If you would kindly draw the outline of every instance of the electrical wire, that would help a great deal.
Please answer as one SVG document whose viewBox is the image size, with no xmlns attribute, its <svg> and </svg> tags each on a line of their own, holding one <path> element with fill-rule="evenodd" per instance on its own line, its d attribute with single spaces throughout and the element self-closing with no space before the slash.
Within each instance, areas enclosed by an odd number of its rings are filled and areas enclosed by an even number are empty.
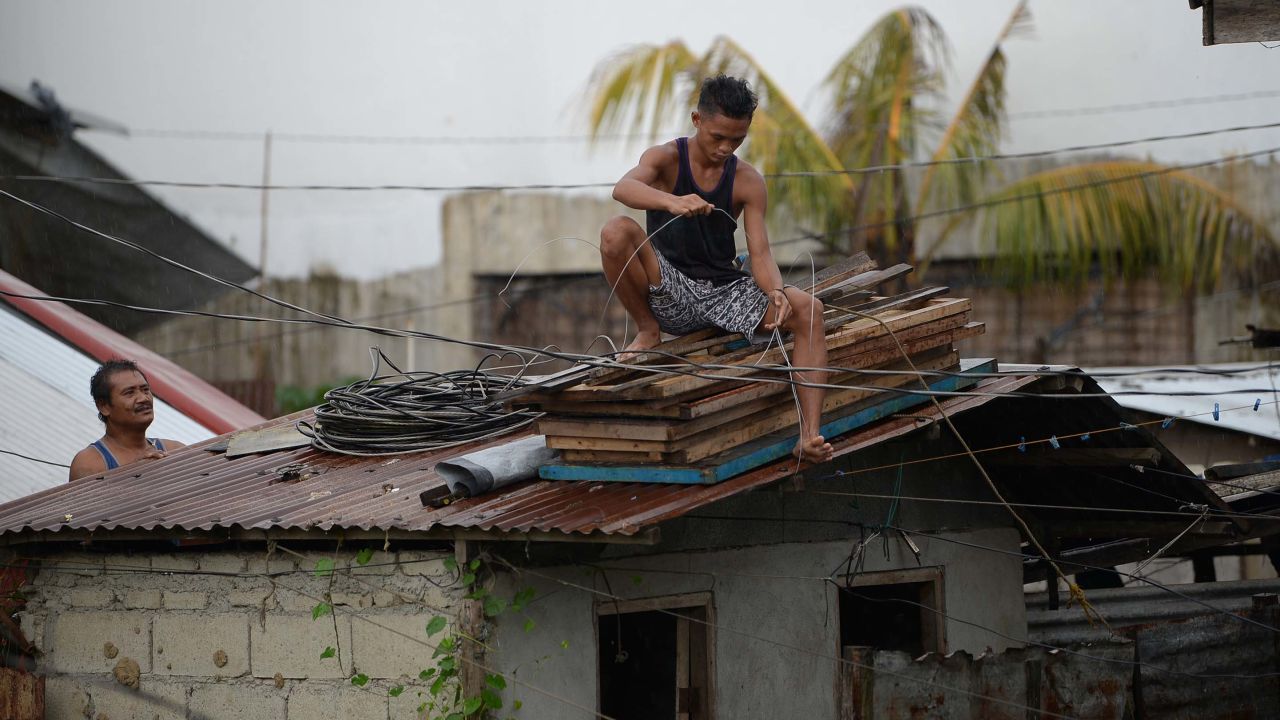
<svg viewBox="0 0 1280 720">
<path fill-rule="evenodd" d="M 68 464 L 47 460 L 27 455 L 11 450 L 0 448 L 0 454 L 15 456 L 29 461 L 57 467 L 64 468 L 70 468 Z"/>
<path fill-rule="evenodd" d="M 0 179 L 23 182 L 53 182 L 185 188 L 284 191 L 288 190 L 311 191 L 394 191 L 449 192 L 570 189 L 582 189 L 612 187 L 616 182 L 500 184 L 429 185 L 395 184 L 356 185 L 352 184 L 267 184 L 154 180 L 76 176 L 29 175 L 6 175 Z M 1165 135 L 1158 135 L 1101 143 L 1071 146 L 1046 150 L 879 165 L 858 168 L 828 169 L 809 171 L 783 171 L 764 174 L 765 179 L 807 178 L 873 174 L 941 165 L 954 165 L 1026 159 L 1085 152 L 1158 142 L 1191 139 L 1222 134 L 1280 128 L 1280 121 Z"/>
<path fill-rule="evenodd" d="M 656 133 L 637 133 L 500 136 L 407 136 L 294 132 L 271 132 L 272 141 L 325 144 L 418 145 L 486 145 L 552 144 L 584 142 L 654 140 Z M 1057 118 L 1129 112 L 1280 97 L 1280 90 L 1260 90 L 1250 92 L 1188 97 L 1098 106 L 1054 108 L 1013 112 L 1006 114 L 1009 120 Z M 152 128 L 129 128 L 128 135 L 133 138 L 262 142 L 267 135 L 266 131 L 187 130 Z"/>
<path fill-rule="evenodd" d="M 323 403 L 316 408 L 314 420 L 299 420 L 296 427 L 318 449 L 346 455 L 365 456 L 396 455 L 449 448 L 502 436 L 529 425 L 543 414 L 525 409 L 508 409 L 499 397 L 502 393 L 527 384 L 520 374 L 509 376 L 483 370 L 484 361 L 475 369 L 439 373 L 427 371 L 405 372 L 396 367 L 380 350 L 372 348 L 374 367 L 369 379 L 325 392 Z M 383 362 L 396 371 L 394 375 L 378 375 Z"/>
</svg>

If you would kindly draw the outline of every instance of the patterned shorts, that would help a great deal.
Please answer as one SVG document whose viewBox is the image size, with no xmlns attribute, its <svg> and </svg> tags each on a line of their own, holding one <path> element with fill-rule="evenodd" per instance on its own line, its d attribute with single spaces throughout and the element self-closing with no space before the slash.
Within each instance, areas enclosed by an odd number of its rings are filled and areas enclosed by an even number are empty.
<svg viewBox="0 0 1280 720">
<path fill-rule="evenodd" d="M 689 278 L 671 265 L 661 253 L 656 252 L 662 280 L 657 287 L 649 286 L 649 305 L 663 332 L 674 335 L 682 335 L 713 326 L 732 332 L 740 333 L 754 340 L 763 340 L 754 334 L 764 317 L 770 301 L 750 276 L 719 287 L 707 280 Z"/>
</svg>

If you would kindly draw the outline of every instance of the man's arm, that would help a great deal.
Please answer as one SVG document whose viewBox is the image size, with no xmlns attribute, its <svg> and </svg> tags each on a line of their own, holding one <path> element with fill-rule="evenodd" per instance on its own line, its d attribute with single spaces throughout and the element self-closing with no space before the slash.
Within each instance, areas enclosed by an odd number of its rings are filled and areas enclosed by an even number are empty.
<svg viewBox="0 0 1280 720">
<path fill-rule="evenodd" d="M 106 463 L 100 452 L 91 447 L 87 447 L 76 454 L 71 463 L 69 473 L 69 483 L 87 476 L 101 473 L 106 471 Z"/>
<path fill-rule="evenodd" d="M 636 210 L 659 210 L 685 216 L 709 214 L 714 210 L 713 206 L 695 194 L 676 196 L 655 187 L 663 174 L 663 170 L 674 162 L 677 151 L 672 146 L 655 146 L 645 151 L 638 164 L 622 177 L 615 186 L 612 195 L 615 200 Z"/>
<path fill-rule="evenodd" d="M 752 275 L 757 285 L 767 294 L 775 308 L 775 318 L 764 327 L 771 330 L 781 325 L 792 314 L 791 305 L 782 291 L 783 283 L 779 268 L 772 255 L 768 239 L 765 217 L 767 206 L 767 191 L 764 179 L 755 169 L 748 166 L 742 169 L 735 181 L 735 187 L 741 193 L 740 198 L 743 204 L 744 231 L 746 235 Z"/>
</svg>

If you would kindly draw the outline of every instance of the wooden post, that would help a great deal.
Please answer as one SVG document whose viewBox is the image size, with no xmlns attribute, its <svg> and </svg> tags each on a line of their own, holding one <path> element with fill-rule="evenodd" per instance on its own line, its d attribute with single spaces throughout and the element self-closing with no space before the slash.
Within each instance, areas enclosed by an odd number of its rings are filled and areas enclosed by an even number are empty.
<svg viewBox="0 0 1280 720">
<path fill-rule="evenodd" d="M 838 720 L 875 720 L 874 691 L 874 648 L 859 646 L 843 646 L 842 651 L 842 658 L 845 662 L 841 663 L 839 674 L 840 690 L 838 700 Z"/>
<path fill-rule="evenodd" d="M 485 685 L 485 671 L 477 665 L 485 662 L 484 648 L 470 638 L 483 641 L 485 630 L 485 621 L 482 601 L 475 599 L 464 599 L 457 619 L 459 632 L 464 636 L 461 640 L 460 647 L 461 661 L 460 676 L 464 699 L 479 696 Z M 456 561 L 460 570 L 465 573 L 469 563 L 478 555 L 478 545 L 475 541 L 455 540 L 454 545 Z"/>
</svg>

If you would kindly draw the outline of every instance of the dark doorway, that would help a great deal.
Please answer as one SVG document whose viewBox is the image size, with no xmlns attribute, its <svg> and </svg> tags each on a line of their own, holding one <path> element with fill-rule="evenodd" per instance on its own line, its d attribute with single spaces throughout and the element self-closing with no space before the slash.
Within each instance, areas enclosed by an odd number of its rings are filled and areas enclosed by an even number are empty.
<svg viewBox="0 0 1280 720">
<path fill-rule="evenodd" d="M 631 603 L 632 607 L 643 604 L 656 605 L 659 609 L 627 611 L 627 604 L 601 606 L 598 621 L 598 664 L 601 713 L 622 720 L 701 720 L 709 717 L 709 681 L 710 675 L 706 606 L 664 608 L 660 599 L 655 603 Z"/>
</svg>

